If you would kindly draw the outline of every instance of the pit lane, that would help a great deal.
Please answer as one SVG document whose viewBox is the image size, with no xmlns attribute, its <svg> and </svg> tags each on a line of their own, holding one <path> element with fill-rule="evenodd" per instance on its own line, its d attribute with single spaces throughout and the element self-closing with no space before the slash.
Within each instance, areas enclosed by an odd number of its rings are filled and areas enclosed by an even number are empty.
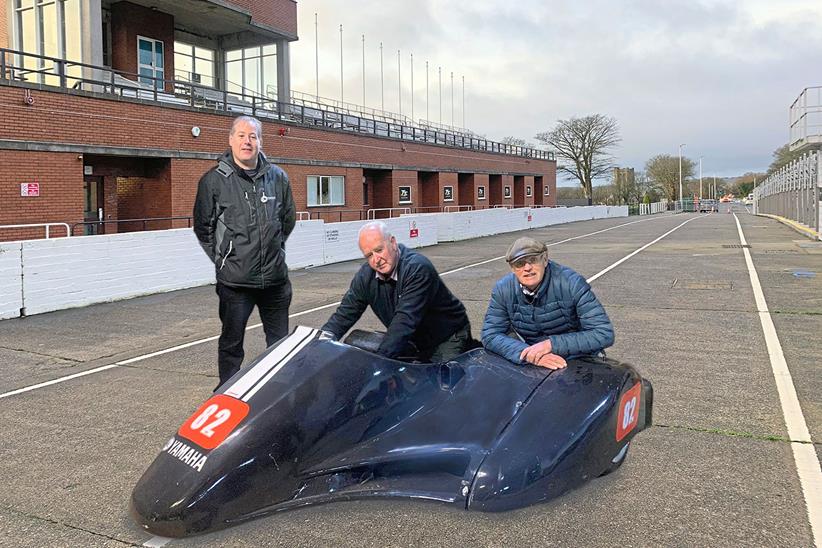
<svg viewBox="0 0 822 548">
<path fill-rule="evenodd" d="M 598 277 L 592 285 L 615 324 L 617 340 L 609 355 L 635 364 L 655 385 L 655 426 L 636 437 L 627 462 L 616 474 L 595 481 L 548 504 L 497 515 L 476 514 L 428 503 L 400 500 L 346 502 L 287 512 L 211 535 L 170 542 L 170 546 L 350 545 L 355 546 L 473 544 L 577 545 L 606 546 L 721 544 L 808 546 L 814 543 L 742 249 L 722 246 L 740 244 L 733 215 L 683 215 L 582 222 L 527 231 L 551 244 L 551 257 L 591 278 L 687 220 L 692 220 Z M 5 450 L 0 467 L 10 487 L 0 493 L 0 545 L 141 545 L 151 538 L 130 521 L 127 511 L 130 489 L 173 431 L 208 396 L 216 381 L 216 340 L 198 342 L 218 333 L 213 286 L 0 322 L 0 397 L 0 413 Z M 774 220 L 753 217 L 739 210 L 739 216 L 818 455 L 822 421 L 818 365 L 822 360 L 822 251 Z M 423 248 L 468 310 L 477 337 L 491 287 L 508 269 L 500 258 L 517 233 Z M 322 326 L 360 263 L 356 261 L 294 272 L 293 325 Z M 19 393 L 11 392 L 119 362 L 123 365 Z M 253 328 L 246 340 L 247 360 L 262 350 L 262 332 Z M 379 322 L 369 314 L 358 325 L 377 328 Z M 818 277 L 795 277 L 797 271 L 820 273 Z M 191 345 L 158 355 L 150 354 L 186 344 Z"/>
</svg>

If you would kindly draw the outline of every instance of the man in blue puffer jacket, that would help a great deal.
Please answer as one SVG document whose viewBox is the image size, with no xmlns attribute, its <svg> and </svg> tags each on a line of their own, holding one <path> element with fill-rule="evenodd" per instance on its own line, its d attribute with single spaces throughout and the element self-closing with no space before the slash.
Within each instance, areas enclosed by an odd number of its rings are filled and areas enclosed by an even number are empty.
<svg viewBox="0 0 822 548">
<path fill-rule="evenodd" d="M 496 282 L 485 317 L 481 335 L 483 345 L 488 350 L 498 354 L 517 364 L 532 364 L 552 369 L 566 367 L 566 358 L 581 355 L 594 354 L 613 344 L 614 334 L 612 325 L 604 309 L 583 277 L 572 269 L 548 260 L 546 244 L 527 237 L 516 239 L 505 256 L 512 272 Z"/>
</svg>

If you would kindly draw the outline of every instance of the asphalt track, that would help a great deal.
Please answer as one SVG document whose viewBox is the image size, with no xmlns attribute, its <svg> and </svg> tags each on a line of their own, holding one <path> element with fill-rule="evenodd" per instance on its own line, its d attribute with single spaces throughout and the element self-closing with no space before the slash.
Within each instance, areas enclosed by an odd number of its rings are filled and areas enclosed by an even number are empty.
<svg viewBox="0 0 822 548">
<path fill-rule="evenodd" d="M 471 513 L 436 503 L 396 500 L 343 502 L 285 512 L 213 534 L 168 542 L 167 546 L 403 546 L 475 545 L 486 546 L 814 546 L 806 497 L 819 520 L 818 494 L 800 482 L 794 451 L 808 448 L 817 467 L 822 451 L 822 248 L 772 219 L 754 217 L 738 206 L 736 213 L 662 215 L 582 222 L 527 231 L 550 244 L 551 257 L 588 277 L 616 327 L 616 343 L 608 355 L 634 364 L 655 386 L 654 426 L 636 437 L 625 465 L 618 471 L 548 503 L 502 514 Z M 174 430 L 208 397 L 216 382 L 216 340 L 219 325 L 214 287 L 205 287 L 0 322 L 0 478 L 0 546 L 121 546 L 165 543 L 138 529 L 127 514 L 131 488 Z M 508 269 L 500 258 L 516 233 L 423 248 L 468 310 L 477 336 L 492 286 Z M 293 272 L 293 323 L 319 327 L 327 318 L 360 263 L 356 261 Z M 791 439 L 776 384 L 761 316 L 771 317 L 811 441 Z M 737 215 L 770 314 L 759 311 L 737 226 Z M 246 340 L 247 360 L 263 350 L 262 331 L 251 329 Z M 359 326 L 379 327 L 370 314 Z"/>
</svg>

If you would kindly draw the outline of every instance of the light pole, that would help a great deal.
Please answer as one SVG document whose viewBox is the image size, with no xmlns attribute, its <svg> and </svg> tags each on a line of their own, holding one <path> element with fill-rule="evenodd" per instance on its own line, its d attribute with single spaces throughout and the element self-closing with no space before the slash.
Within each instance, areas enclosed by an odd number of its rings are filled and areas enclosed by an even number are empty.
<svg viewBox="0 0 822 548">
<path fill-rule="evenodd" d="M 703 196 L 702 177 L 702 160 L 703 158 L 704 157 L 700 156 L 699 161 L 699 198 L 701 201 Z"/>
<path fill-rule="evenodd" d="M 682 149 L 685 145 L 684 143 L 679 145 L 679 196 L 680 204 L 682 205 L 683 198 L 682 181 Z"/>
<path fill-rule="evenodd" d="M 343 83 L 344 79 L 343 70 L 343 26 L 341 23 L 339 28 L 340 36 L 340 73 L 341 77 L 340 82 L 340 87 L 341 93 L 340 97 L 341 107 L 344 102 L 344 88 Z"/>
</svg>

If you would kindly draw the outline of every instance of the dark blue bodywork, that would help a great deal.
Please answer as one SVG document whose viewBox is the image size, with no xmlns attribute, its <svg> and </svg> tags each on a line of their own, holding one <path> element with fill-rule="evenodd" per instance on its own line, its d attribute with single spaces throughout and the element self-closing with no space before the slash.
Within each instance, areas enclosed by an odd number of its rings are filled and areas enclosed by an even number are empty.
<svg viewBox="0 0 822 548">
<path fill-rule="evenodd" d="M 139 525 L 157 535 L 177 537 L 215 530 L 275 511 L 303 505 L 356 498 L 396 496 L 435 500 L 483 511 L 507 510 L 547 500 L 620 466 L 631 438 L 651 423 L 652 388 L 632 367 L 609 359 L 586 358 L 570 360 L 567 368 L 553 372 L 539 367 L 522 367 L 477 348 L 446 364 L 415 364 L 391 360 L 350 345 L 323 339 L 319 331 L 300 327 L 219 388 L 218 394 L 246 401 L 248 413 L 221 443 L 210 451 L 181 436 L 183 425 L 140 479 L 132 494 L 132 512 Z"/>
</svg>

